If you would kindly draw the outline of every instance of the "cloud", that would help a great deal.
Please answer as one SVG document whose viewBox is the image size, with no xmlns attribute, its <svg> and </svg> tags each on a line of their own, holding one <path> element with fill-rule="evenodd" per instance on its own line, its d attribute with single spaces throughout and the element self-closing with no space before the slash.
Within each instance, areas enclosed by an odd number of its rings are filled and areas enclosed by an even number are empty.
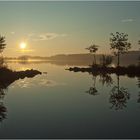
<svg viewBox="0 0 140 140">
<path fill-rule="evenodd" d="M 16 33 L 13 31 L 10 33 L 14 35 Z"/>
<path fill-rule="evenodd" d="M 124 19 L 120 21 L 124 23 L 127 22 L 133 22 L 135 20 L 131 19 Z"/>
<path fill-rule="evenodd" d="M 32 33 L 28 35 L 29 39 L 35 41 L 40 41 L 51 40 L 58 37 L 63 37 L 68 36 L 66 34 L 62 34 L 52 33 L 44 33 L 37 35 L 39 34 L 37 34 Z"/>
<path fill-rule="evenodd" d="M 33 36 L 35 34 L 33 33 L 29 33 L 28 36 L 29 37 Z"/>
</svg>

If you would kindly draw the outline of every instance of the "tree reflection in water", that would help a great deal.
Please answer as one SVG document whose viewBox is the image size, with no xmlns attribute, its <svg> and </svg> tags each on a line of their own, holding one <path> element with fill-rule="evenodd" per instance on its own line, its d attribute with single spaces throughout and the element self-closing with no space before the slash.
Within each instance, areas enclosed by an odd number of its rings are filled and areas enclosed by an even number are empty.
<svg viewBox="0 0 140 140">
<path fill-rule="evenodd" d="M 120 79 L 118 74 L 117 76 L 117 85 L 112 88 L 110 92 L 109 103 L 110 103 L 113 105 L 109 108 L 113 109 L 114 108 L 115 110 L 119 110 L 124 108 L 128 106 L 126 105 L 129 99 L 130 99 L 130 95 L 127 90 L 126 88 L 122 87 L 120 87 Z M 101 82 L 104 87 L 104 85 L 109 86 L 111 86 L 113 83 L 114 82 L 111 76 L 112 75 L 110 75 L 106 73 L 98 73 L 94 72 L 96 73 L 90 72 L 92 73 L 88 73 L 92 75 L 93 83 L 91 87 L 85 92 L 91 95 L 98 95 L 98 90 L 96 88 L 96 80 L 97 76 L 100 76 L 99 82 Z M 140 102 L 140 97 L 139 100 L 138 102 Z"/>
<path fill-rule="evenodd" d="M 97 89 L 96 88 L 96 79 L 99 74 L 100 77 L 99 82 L 101 82 L 103 86 L 106 85 L 107 86 L 111 86 L 113 84 L 113 80 L 109 74 L 103 73 L 98 74 L 100 73 L 97 74 L 97 73 L 90 72 L 92 73 L 88 73 L 92 75 L 93 83 L 91 87 L 90 87 L 88 91 L 85 92 L 88 93 L 91 95 L 98 95 L 99 94 Z"/>
<path fill-rule="evenodd" d="M 88 91 L 85 92 L 88 93 L 91 95 L 98 95 L 98 92 L 96 88 L 94 87 L 90 87 Z"/>
<path fill-rule="evenodd" d="M 140 93 L 139 91 L 137 103 L 140 103 Z"/>
<path fill-rule="evenodd" d="M 88 74 L 92 75 L 93 84 L 91 84 L 93 85 L 89 88 L 90 89 L 85 92 L 87 93 L 94 96 L 99 94 L 97 89 L 96 88 L 96 77 L 98 76 L 94 73 L 92 72 Z"/>
<path fill-rule="evenodd" d="M 138 94 L 138 98 L 137 102 L 140 103 L 140 90 Z M 138 84 L 137 84 L 140 89 L 140 77 L 138 77 Z"/>
<path fill-rule="evenodd" d="M 120 82 L 119 76 L 118 74 L 117 79 L 117 86 L 114 86 L 111 91 L 110 94 L 109 102 L 112 104 L 111 109 L 114 108 L 115 110 L 119 110 L 125 108 L 123 107 L 127 107 L 127 105 L 126 105 L 128 100 L 130 99 L 130 95 L 127 90 L 126 88 L 122 87 L 120 87 L 120 83 L 119 80 Z"/>
<path fill-rule="evenodd" d="M 102 74 L 101 72 L 99 82 L 101 82 L 103 86 L 106 85 L 107 86 L 111 86 L 113 84 L 113 80 L 109 74 L 104 73 Z"/>
<path fill-rule="evenodd" d="M 4 105 L 3 102 L 0 102 L 0 122 L 1 122 L 6 118 L 7 114 L 7 109 Z"/>
<path fill-rule="evenodd" d="M 4 106 L 3 101 L 5 94 L 5 92 L 7 88 L 3 88 L 5 87 L 0 84 L 0 122 L 1 122 L 6 118 L 7 114 L 7 108 Z"/>
<path fill-rule="evenodd" d="M 91 95 L 98 95 L 98 90 L 96 88 L 96 77 L 99 76 L 99 82 L 101 82 L 104 87 L 104 85 L 109 86 L 111 86 L 113 83 L 113 79 L 111 78 L 111 74 L 116 74 L 117 76 L 117 85 L 113 86 L 113 87 L 110 92 L 109 103 L 111 103 L 112 104 L 111 109 L 119 110 L 124 108 L 127 107 L 127 103 L 130 98 L 130 94 L 125 87 L 120 87 L 120 81 L 119 77 L 120 75 L 122 76 L 127 75 L 128 78 L 133 78 L 138 77 L 138 85 L 140 88 L 140 79 L 139 74 L 140 76 L 139 69 L 140 67 L 138 66 L 120 67 L 112 68 L 114 67 L 103 67 L 95 66 L 97 67 L 89 68 L 82 68 L 76 67 L 67 69 L 70 71 L 79 72 L 87 72 L 93 76 L 93 83 L 92 85 L 86 93 L 90 94 Z M 140 91 L 139 93 L 137 102 L 140 103 Z"/>
</svg>

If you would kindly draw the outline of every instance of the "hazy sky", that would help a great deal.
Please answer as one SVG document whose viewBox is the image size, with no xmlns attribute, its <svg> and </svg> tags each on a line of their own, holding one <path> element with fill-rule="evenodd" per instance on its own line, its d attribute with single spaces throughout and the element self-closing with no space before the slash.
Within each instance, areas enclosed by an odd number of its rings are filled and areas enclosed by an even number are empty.
<svg viewBox="0 0 140 140">
<path fill-rule="evenodd" d="M 118 31 L 128 33 L 130 42 L 132 43 L 134 50 L 138 49 L 137 43 L 140 38 L 140 2 L 99 2 L 101 1 L 96 2 L 92 1 L 88 2 L 75 2 L 73 1 L 69 2 L 65 1 L 61 2 L 41 2 L 0 2 L 0 34 L 6 37 L 7 48 L 3 51 L 5 56 L 33 55 L 49 56 L 54 54 L 71 53 L 85 53 L 87 52 L 84 48 L 94 43 L 100 46 L 99 53 L 103 52 L 108 53 L 110 48 L 109 41 L 110 33 Z M 19 47 L 21 42 L 25 42 L 27 44 L 27 48 L 23 50 Z"/>
</svg>

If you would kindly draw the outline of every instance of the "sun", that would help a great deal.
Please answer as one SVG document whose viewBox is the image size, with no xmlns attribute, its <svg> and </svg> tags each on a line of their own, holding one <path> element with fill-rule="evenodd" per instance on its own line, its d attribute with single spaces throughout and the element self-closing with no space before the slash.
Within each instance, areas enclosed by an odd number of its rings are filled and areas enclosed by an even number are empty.
<svg viewBox="0 0 140 140">
<path fill-rule="evenodd" d="M 20 48 L 23 49 L 24 49 L 28 46 L 27 45 L 25 42 L 21 42 L 20 44 Z"/>
</svg>

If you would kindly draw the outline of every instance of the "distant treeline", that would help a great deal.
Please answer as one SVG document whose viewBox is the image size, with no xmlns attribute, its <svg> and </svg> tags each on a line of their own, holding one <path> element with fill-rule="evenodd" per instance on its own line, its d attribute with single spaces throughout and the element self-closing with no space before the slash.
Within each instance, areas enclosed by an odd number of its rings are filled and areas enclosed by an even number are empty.
<svg viewBox="0 0 140 140">
<path fill-rule="evenodd" d="M 5 60 L 9 61 L 12 60 L 19 61 L 17 60 L 25 61 L 32 60 L 49 61 L 56 61 L 60 63 L 60 62 L 64 64 L 77 64 L 79 63 L 81 65 L 90 65 L 93 61 L 93 55 L 88 53 L 89 54 L 61 54 L 48 57 L 35 56 L 23 55 L 25 56 L 15 57 L 5 57 Z M 122 60 L 120 64 L 121 65 L 125 65 L 136 64 L 138 63 L 138 59 L 139 57 L 140 51 L 129 51 L 129 52 L 120 56 L 121 60 Z M 97 63 L 99 63 L 100 57 L 101 59 L 102 54 L 96 54 Z M 114 57 L 112 54 L 113 60 L 113 64 L 116 64 L 117 63 L 117 59 L 115 55 Z"/>
</svg>

